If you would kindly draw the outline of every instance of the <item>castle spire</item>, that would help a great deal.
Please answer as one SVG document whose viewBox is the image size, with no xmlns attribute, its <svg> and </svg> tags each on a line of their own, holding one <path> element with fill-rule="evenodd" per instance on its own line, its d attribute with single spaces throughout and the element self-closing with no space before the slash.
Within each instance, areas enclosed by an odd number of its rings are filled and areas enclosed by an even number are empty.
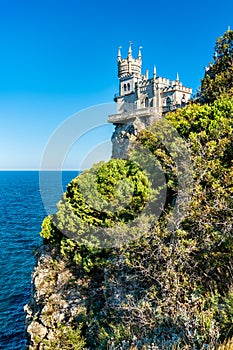
<svg viewBox="0 0 233 350">
<path fill-rule="evenodd" d="M 142 55 L 141 52 L 142 46 L 139 46 L 138 55 L 138 59 L 141 60 L 142 59 Z"/>
<path fill-rule="evenodd" d="M 128 55 L 128 57 L 132 57 L 132 43 L 130 40 L 129 44 Z"/>
<path fill-rule="evenodd" d="M 177 71 L 176 77 L 176 81 L 179 82 L 179 75 Z"/>
<path fill-rule="evenodd" d="M 154 65 L 153 76 L 155 79 L 157 74 L 156 70 L 156 66 Z"/>
<path fill-rule="evenodd" d="M 118 61 L 122 60 L 121 59 L 121 48 L 123 47 L 119 46 L 118 49 Z"/>
</svg>

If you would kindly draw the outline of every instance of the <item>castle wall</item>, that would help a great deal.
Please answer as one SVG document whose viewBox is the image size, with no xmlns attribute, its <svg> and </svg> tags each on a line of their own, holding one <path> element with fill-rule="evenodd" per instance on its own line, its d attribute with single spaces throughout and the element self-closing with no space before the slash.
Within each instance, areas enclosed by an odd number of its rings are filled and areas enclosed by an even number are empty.
<svg viewBox="0 0 233 350">
<path fill-rule="evenodd" d="M 137 109 L 137 100 L 135 92 L 130 94 L 123 97 L 119 97 L 118 100 L 118 113 L 123 113 L 128 111 L 132 111 Z"/>
</svg>

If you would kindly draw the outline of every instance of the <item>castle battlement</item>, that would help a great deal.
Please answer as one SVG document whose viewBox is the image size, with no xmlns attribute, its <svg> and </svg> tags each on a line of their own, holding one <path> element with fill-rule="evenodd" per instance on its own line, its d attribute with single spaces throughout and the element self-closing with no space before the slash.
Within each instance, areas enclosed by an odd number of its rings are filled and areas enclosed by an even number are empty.
<svg viewBox="0 0 233 350">
<path fill-rule="evenodd" d="M 121 47 L 119 47 L 117 61 L 118 67 L 119 89 L 119 93 L 115 95 L 114 100 L 117 104 L 117 114 L 109 116 L 108 121 L 115 124 L 124 124 L 129 120 L 131 121 L 136 118 L 152 118 L 159 115 L 161 116 L 168 111 L 173 110 L 180 107 L 184 107 L 190 99 L 192 92 L 191 88 L 183 86 L 182 82 L 180 82 L 178 74 L 175 81 L 167 78 L 157 76 L 156 69 L 154 66 L 153 78 L 149 78 L 148 69 L 145 74 L 142 74 L 142 60 L 141 47 L 139 47 L 137 59 L 132 56 L 132 43 L 129 44 L 128 55 L 126 58 L 122 58 L 121 51 Z"/>
</svg>

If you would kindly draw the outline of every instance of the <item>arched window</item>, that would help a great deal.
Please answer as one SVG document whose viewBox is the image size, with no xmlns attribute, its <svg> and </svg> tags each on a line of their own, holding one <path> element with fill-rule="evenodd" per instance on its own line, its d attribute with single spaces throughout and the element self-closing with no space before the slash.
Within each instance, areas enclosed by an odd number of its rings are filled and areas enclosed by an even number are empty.
<svg viewBox="0 0 233 350">
<path fill-rule="evenodd" d="M 186 104 L 186 101 L 185 94 L 183 94 L 183 96 L 181 100 L 181 105 L 183 108 Z"/>
<path fill-rule="evenodd" d="M 128 90 L 129 92 L 130 90 L 130 83 L 127 84 Z"/>
<path fill-rule="evenodd" d="M 125 83 L 124 85 L 124 91 L 128 90 L 127 89 L 127 87 Z"/>
<path fill-rule="evenodd" d="M 169 97 L 167 97 L 166 102 L 169 107 L 171 103 L 171 98 Z"/>
<path fill-rule="evenodd" d="M 149 107 L 149 100 L 147 96 L 145 99 L 145 107 Z"/>
</svg>

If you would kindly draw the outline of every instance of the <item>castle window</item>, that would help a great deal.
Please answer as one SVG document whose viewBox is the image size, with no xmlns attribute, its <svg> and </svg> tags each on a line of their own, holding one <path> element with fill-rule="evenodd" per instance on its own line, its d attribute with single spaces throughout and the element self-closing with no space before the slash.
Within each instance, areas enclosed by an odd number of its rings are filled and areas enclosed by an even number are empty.
<svg viewBox="0 0 233 350">
<path fill-rule="evenodd" d="M 125 83 L 124 85 L 124 91 L 128 90 L 127 89 L 127 87 Z"/>
<path fill-rule="evenodd" d="M 166 101 L 167 105 L 170 105 L 171 103 L 171 98 L 169 97 L 168 96 Z"/>
<path fill-rule="evenodd" d="M 127 83 L 128 91 L 130 91 L 130 84 L 128 82 L 128 85 Z"/>
<path fill-rule="evenodd" d="M 186 105 L 186 101 L 185 94 L 183 94 L 183 96 L 181 100 L 181 107 L 184 107 Z"/>
<path fill-rule="evenodd" d="M 149 107 L 149 100 L 147 96 L 145 99 L 145 107 Z"/>
</svg>

